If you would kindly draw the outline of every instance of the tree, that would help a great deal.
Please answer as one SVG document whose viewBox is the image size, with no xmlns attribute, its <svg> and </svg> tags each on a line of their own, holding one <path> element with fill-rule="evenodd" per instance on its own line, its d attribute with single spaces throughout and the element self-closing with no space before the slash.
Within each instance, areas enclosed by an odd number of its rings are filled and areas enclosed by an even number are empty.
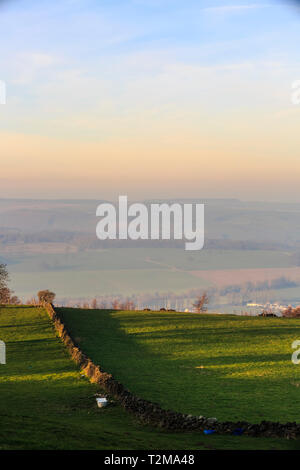
<svg viewBox="0 0 300 470">
<path fill-rule="evenodd" d="M 39 302 L 40 304 L 53 303 L 56 294 L 48 290 L 41 290 L 43 291 L 39 291 L 37 295 L 38 295 Z"/>
<path fill-rule="evenodd" d="M 112 307 L 115 311 L 116 310 L 120 309 L 119 304 L 119 300 L 116 299 L 112 301 Z"/>
<path fill-rule="evenodd" d="M 123 310 L 130 311 L 135 309 L 135 305 L 134 302 L 129 299 L 126 299 L 125 301 L 119 304 L 117 308 L 120 308 L 118 309 Z"/>
<path fill-rule="evenodd" d="M 3 264 L 0 264 L 0 304 L 20 304 L 20 301 L 17 296 L 12 296 L 13 292 L 13 291 L 9 289 L 8 285 L 9 279 L 9 275 L 7 269 L 7 265 Z"/>
<path fill-rule="evenodd" d="M 293 307 L 289 305 L 282 313 L 283 317 L 291 318 L 295 318 L 300 317 L 300 306 L 298 306 L 294 308 Z"/>
<path fill-rule="evenodd" d="M 0 290 L 0 304 L 9 304 L 10 302 L 10 291 L 8 287 L 2 287 Z"/>
<path fill-rule="evenodd" d="M 20 299 L 16 296 L 14 295 L 10 297 L 10 299 L 9 303 L 12 305 L 20 305 L 21 303 Z"/>
<path fill-rule="evenodd" d="M 0 264 L 0 290 L 4 288 L 7 288 L 7 284 L 9 280 L 9 275 L 7 269 L 7 265 L 3 264 Z"/>
<path fill-rule="evenodd" d="M 206 292 L 204 292 L 201 296 L 197 297 L 197 299 L 195 303 L 193 305 L 197 312 L 198 313 L 206 312 L 207 311 L 207 307 L 206 307 L 209 302 L 209 300 Z"/>
<path fill-rule="evenodd" d="M 34 297 L 31 298 L 26 301 L 26 305 L 29 305 L 34 306 L 38 305 L 38 302 L 36 298 Z"/>
</svg>

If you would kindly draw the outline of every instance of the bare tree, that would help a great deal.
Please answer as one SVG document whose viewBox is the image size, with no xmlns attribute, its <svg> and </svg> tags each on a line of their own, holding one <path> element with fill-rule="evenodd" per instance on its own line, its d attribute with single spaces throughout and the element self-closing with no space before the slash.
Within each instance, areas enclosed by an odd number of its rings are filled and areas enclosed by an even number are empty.
<svg viewBox="0 0 300 470">
<path fill-rule="evenodd" d="M 34 306 L 38 305 L 38 302 L 36 298 L 34 297 L 31 298 L 26 301 L 26 305 L 34 305 Z"/>
<path fill-rule="evenodd" d="M 10 302 L 11 293 L 9 288 L 7 287 L 2 287 L 0 290 L 0 303 L 3 304 L 9 304 Z"/>
<path fill-rule="evenodd" d="M 14 295 L 10 297 L 9 303 L 12 305 L 19 305 L 21 304 L 21 300 L 16 296 Z"/>
<path fill-rule="evenodd" d="M 282 313 L 283 317 L 291 318 L 295 318 L 300 317 L 300 306 L 298 306 L 294 308 L 293 307 L 289 305 Z"/>
<path fill-rule="evenodd" d="M 135 303 L 129 299 L 126 299 L 125 301 L 119 304 L 119 309 L 128 311 L 136 309 L 135 308 Z"/>
<path fill-rule="evenodd" d="M 38 295 L 39 302 L 40 304 L 53 303 L 56 294 L 48 290 L 41 290 L 43 291 L 39 291 L 37 295 Z"/>
<path fill-rule="evenodd" d="M 201 296 L 197 297 L 197 299 L 195 303 L 193 305 L 194 308 L 196 309 L 197 313 L 202 313 L 207 311 L 207 306 L 209 302 L 209 299 L 206 292 L 204 292 Z"/>
<path fill-rule="evenodd" d="M 7 270 L 7 266 L 4 264 L 0 264 L 0 304 L 19 304 L 21 303 L 17 296 L 12 296 L 13 292 L 8 286 L 9 279 L 9 275 Z"/>
<path fill-rule="evenodd" d="M 116 299 L 112 301 L 112 308 L 116 310 L 120 308 L 119 305 L 119 300 Z"/>
<path fill-rule="evenodd" d="M 8 287 L 7 286 L 7 284 L 9 280 L 9 275 L 7 269 L 7 265 L 3 264 L 0 264 L 0 289 Z"/>
</svg>

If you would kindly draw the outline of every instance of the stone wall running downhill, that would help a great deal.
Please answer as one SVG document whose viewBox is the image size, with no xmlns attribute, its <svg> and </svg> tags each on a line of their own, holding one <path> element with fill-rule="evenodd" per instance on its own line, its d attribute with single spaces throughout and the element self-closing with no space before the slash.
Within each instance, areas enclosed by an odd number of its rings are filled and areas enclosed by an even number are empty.
<svg viewBox="0 0 300 470">
<path fill-rule="evenodd" d="M 69 352 L 72 358 L 89 378 L 91 382 L 96 383 L 109 395 L 118 401 L 123 408 L 134 415 L 143 423 L 173 431 L 197 431 L 212 430 L 216 433 L 221 434 L 232 434 L 239 435 L 241 434 L 256 437 L 277 437 L 291 439 L 300 439 L 300 424 L 293 422 L 283 424 L 276 422 L 263 421 L 257 424 L 253 424 L 244 421 L 238 422 L 220 422 L 213 418 L 199 417 L 180 413 L 170 410 L 164 410 L 157 404 L 140 398 L 136 396 L 129 391 L 110 374 L 102 370 L 100 366 L 96 365 L 76 346 L 61 319 L 59 315 L 51 304 L 47 304 L 45 307 L 59 335 Z"/>
</svg>

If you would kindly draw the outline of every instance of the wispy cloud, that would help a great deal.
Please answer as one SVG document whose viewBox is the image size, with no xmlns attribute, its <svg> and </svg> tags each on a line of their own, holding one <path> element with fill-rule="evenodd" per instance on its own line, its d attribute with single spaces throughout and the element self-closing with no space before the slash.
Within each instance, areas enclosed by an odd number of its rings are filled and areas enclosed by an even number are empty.
<svg viewBox="0 0 300 470">
<path fill-rule="evenodd" d="M 13 81 L 14 83 L 23 84 L 31 83 L 39 72 L 46 69 L 48 70 L 52 67 L 56 66 L 62 61 L 58 57 L 42 52 L 27 52 L 18 55 L 14 62 L 14 66 L 16 78 Z"/>
<path fill-rule="evenodd" d="M 261 4 L 253 3 L 255 4 L 250 4 L 244 5 L 246 4 L 236 5 L 226 5 L 211 7 L 207 7 L 203 9 L 201 10 L 205 12 L 220 14 L 227 13 L 234 13 L 243 12 L 245 11 L 270 7 L 275 5 L 267 4 Z"/>
</svg>

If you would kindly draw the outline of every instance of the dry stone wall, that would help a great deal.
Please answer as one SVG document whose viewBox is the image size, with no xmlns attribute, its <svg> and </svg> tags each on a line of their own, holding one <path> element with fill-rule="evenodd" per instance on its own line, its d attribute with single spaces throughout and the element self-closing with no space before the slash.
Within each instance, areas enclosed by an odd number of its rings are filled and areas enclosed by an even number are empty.
<svg viewBox="0 0 300 470">
<path fill-rule="evenodd" d="M 300 439 L 300 425 L 295 422 L 291 422 L 283 424 L 276 422 L 263 421 L 257 424 L 253 424 L 244 421 L 236 422 L 220 422 L 214 418 L 199 417 L 185 414 L 169 410 L 162 409 L 159 404 L 153 403 L 138 397 L 133 394 L 128 390 L 110 374 L 104 371 L 89 358 L 76 346 L 61 319 L 59 315 L 51 304 L 45 305 L 45 307 L 59 335 L 69 352 L 72 358 L 89 378 L 91 382 L 98 384 L 106 393 L 118 401 L 123 408 L 137 417 L 143 423 L 173 431 L 210 431 L 220 434 L 225 434 L 246 435 L 256 437 L 278 437 L 290 439 Z"/>
</svg>

